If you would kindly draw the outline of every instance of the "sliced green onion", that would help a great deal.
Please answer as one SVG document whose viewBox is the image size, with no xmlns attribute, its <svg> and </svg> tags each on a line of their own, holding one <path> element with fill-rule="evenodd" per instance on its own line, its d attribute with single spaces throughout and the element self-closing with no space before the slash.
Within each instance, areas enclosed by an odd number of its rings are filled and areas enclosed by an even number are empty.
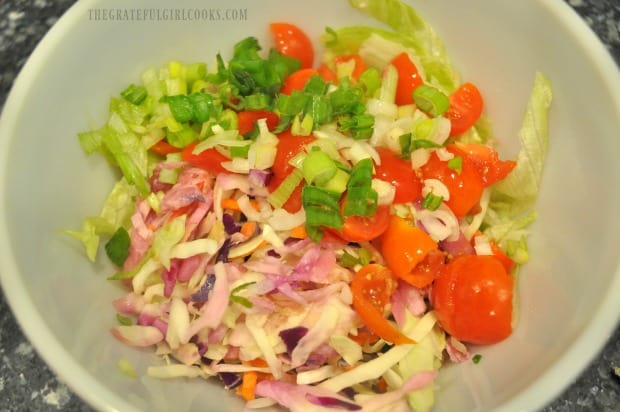
<svg viewBox="0 0 620 412">
<path fill-rule="evenodd" d="M 462 170 L 462 159 L 460 156 L 456 156 L 449 160 L 448 161 L 448 167 L 453 170 L 460 174 Z"/>
<path fill-rule="evenodd" d="M 343 222 L 339 212 L 339 201 L 340 195 L 318 187 L 307 185 L 302 189 L 302 203 L 306 216 L 306 231 L 312 240 L 317 241 L 322 237 L 322 227 L 329 227 L 337 230 L 341 230 Z"/>
<path fill-rule="evenodd" d="M 268 94 L 262 93 L 255 93 L 244 98 L 245 110 L 261 110 L 270 108 L 271 102 L 271 98 Z"/>
<path fill-rule="evenodd" d="M 291 127 L 291 134 L 295 136 L 307 136 L 311 134 L 313 129 L 314 122 L 312 116 L 309 114 L 303 115 L 303 119 L 300 114 L 293 119 L 293 123 Z"/>
<path fill-rule="evenodd" d="M 359 259 L 345 251 L 338 261 L 341 266 L 348 268 L 352 268 L 359 264 Z"/>
<path fill-rule="evenodd" d="M 133 104 L 138 105 L 144 101 L 147 96 L 147 91 L 145 87 L 136 85 L 131 83 L 125 90 L 121 92 L 121 97 Z"/>
<path fill-rule="evenodd" d="M 360 248 L 358 252 L 360 263 L 363 266 L 367 265 L 371 262 L 371 258 L 372 258 L 371 254 L 368 250 L 364 248 Z"/>
<path fill-rule="evenodd" d="M 131 318 L 123 316 L 119 314 L 116 314 L 116 317 L 117 321 L 120 325 L 129 326 L 133 324 L 133 322 Z"/>
<path fill-rule="evenodd" d="M 443 196 L 436 195 L 431 192 L 424 197 L 424 198 L 422 202 L 422 205 L 425 209 L 433 211 L 438 209 L 441 204 L 443 200 Z"/>
<path fill-rule="evenodd" d="M 415 89 L 413 93 L 413 98 L 416 106 L 433 117 L 439 116 L 446 112 L 450 105 L 449 97 L 436 88 L 428 85 L 422 84 Z"/>
<path fill-rule="evenodd" d="M 165 80 L 166 90 L 168 96 L 185 95 L 187 94 L 187 85 L 186 81 L 182 78 L 170 78 Z"/>
<path fill-rule="evenodd" d="M 374 67 L 370 67 L 361 74 L 358 80 L 358 84 L 360 85 L 365 92 L 365 95 L 369 97 L 373 97 L 375 93 L 381 86 L 381 76 L 378 70 Z"/>
<path fill-rule="evenodd" d="M 312 95 L 318 96 L 322 95 L 326 93 L 329 85 L 318 75 L 312 75 L 308 80 L 304 86 L 303 91 Z"/>
<path fill-rule="evenodd" d="M 120 227 L 108 241 L 105 246 L 105 250 L 108 256 L 113 263 L 118 266 L 122 266 L 129 255 L 130 237 L 126 229 Z"/>
<path fill-rule="evenodd" d="M 248 144 L 244 146 L 231 146 L 230 149 L 230 154 L 231 158 L 247 158 L 248 156 L 249 150 L 251 146 L 250 142 L 248 142 Z"/>
<path fill-rule="evenodd" d="M 169 130 L 166 136 L 168 143 L 173 146 L 179 148 L 183 148 L 197 140 L 199 134 L 191 127 L 185 124 L 184 124 L 180 130 L 173 132 Z"/>
<path fill-rule="evenodd" d="M 347 193 L 344 204 L 344 216 L 370 216 L 376 212 L 378 198 L 378 194 L 372 187 L 372 180 L 373 164 L 371 158 L 366 158 L 359 161 L 352 169 L 347 186 Z"/>
<path fill-rule="evenodd" d="M 192 104 L 188 97 L 185 95 L 177 95 L 173 96 L 166 96 L 165 101 L 169 104 L 171 112 L 174 118 L 177 122 L 184 123 L 189 121 L 193 118 L 194 114 Z"/>
<path fill-rule="evenodd" d="M 345 171 L 340 168 L 338 168 L 334 176 L 322 186 L 324 188 L 332 192 L 341 194 L 345 192 L 347 188 L 347 184 L 349 179 L 349 174 Z"/>
<path fill-rule="evenodd" d="M 212 96 L 206 93 L 198 92 L 187 96 L 191 109 L 192 113 L 192 117 L 191 119 L 199 123 L 202 123 L 208 120 L 216 114 L 217 110 Z"/>
<path fill-rule="evenodd" d="M 349 117 L 341 117 L 338 122 L 340 131 L 348 131 L 354 139 L 359 140 L 367 139 L 371 137 L 373 132 L 374 122 L 375 120 L 373 115 L 367 113 L 363 113 Z"/>
<path fill-rule="evenodd" d="M 320 186 L 322 186 L 330 180 L 337 172 L 338 168 L 334 160 L 321 150 L 311 150 L 304 158 L 301 168 L 306 182 Z"/>
<path fill-rule="evenodd" d="M 280 184 L 267 198 L 267 201 L 276 209 L 280 208 L 284 205 L 298 185 L 302 182 L 303 178 L 303 173 L 298 169 L 294 169 Z"/>
</svg>

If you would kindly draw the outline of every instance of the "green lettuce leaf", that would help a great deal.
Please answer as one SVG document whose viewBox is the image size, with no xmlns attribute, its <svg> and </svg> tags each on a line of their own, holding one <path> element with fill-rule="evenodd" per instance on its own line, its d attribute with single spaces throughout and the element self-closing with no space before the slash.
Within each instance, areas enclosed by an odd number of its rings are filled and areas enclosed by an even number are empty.
<svg viewBox="0 0 620 412">
<path fill-rule="evenodd" d="M 524 239 L 527 234 L 527 228 L 536 218 L 535 204 L 539 193 L 544 164 L 547 156 L 549 136 L 548 131 L 548 114 L 552 99 L 552 89 L 549 80 L 541 73 L 536 73 L 534 83 L 526 110 L 524 121 L 519 134 L 521 148 L 517 158 L 517 165 L 506 178 L 493 186 L 489 208 L 483 223 L 483 230 L 486 235 L 496 240 L 503 249 L 518 263 L 525 263 L 528 258 L 527 249 Z"/>
</svg>

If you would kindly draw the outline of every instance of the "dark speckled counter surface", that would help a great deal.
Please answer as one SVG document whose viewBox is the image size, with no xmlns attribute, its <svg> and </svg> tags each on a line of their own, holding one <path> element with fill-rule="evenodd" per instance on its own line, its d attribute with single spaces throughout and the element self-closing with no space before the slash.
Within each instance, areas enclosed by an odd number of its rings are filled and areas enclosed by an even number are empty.
<svg viewBox="0 0 620 412">
<path fill-rule="evenodd" d="M 92 409 L 82 401 L 61 381 L 48 368 L 22 333 L 6 302 L 4 295 L 0 290 L 0 412 L 11 411 L 91 411 Z M 0 0 L 0 110 L 3 105 L 14 80 L 25 61 L 42 37 L 75 0 Z M 620 378 L 614 375 L 613 369 L 620 366 L 620 328 L 617 328 L 602 351 L 582 374 L 564 393 L 545 408 L 542 412 L 607 411 L 620 411 Z M 597 34 L 620 66 L 620 0 L 557 0 L 567 2 L 587 23 Z"/>
</svg>

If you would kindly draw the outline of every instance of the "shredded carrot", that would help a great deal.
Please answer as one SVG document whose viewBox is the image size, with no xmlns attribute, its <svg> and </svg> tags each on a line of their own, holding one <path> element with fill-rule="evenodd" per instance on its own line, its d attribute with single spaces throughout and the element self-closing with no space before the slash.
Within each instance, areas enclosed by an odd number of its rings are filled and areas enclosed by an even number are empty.
<svg viewBox="0 0 620 412">
<path fill-rule="evenodd" d="M 255 389 L 257 384 L 258 378 L 258 372 L 254 371 L 248 371 L 243 373 L 242 379 L 242 383 L 237 389 L 237 394 L 244 398 L 247 402 L 248 401 L 255 399 Z"/>
<path fill-rule="evenodd" d="M 379 392 L 383 393 L 387 392 L 387 383 L 386 381 L 382 376 L 377 383 L 377 388 Z"/>
<path fill-rule="evenodd" d="M 222 208 L 225 209 L 235 211 L 241 211 L 241 209 L 239 205 L 237 200 L 232 198 L 224 198 L 226 199 L 222 199 L 221 204 Z M 252 207 L 256 210 L 260 210 L 260 208 L 258 202 L 254 200 L 250 200 L 250 203 Z"/>
<path fill-rule="evenodd" d="M 268 365 L 266 361 L 264 359 L 260 358 L 256 358 L 248 361 L 242 361 L 243 364 L 248 366 L 261 367 L 267 367 Z"/>
<path fill-rule="evenodd" d="M 248 238 L 252 236 L 256 233 L 257 224 L 256 223 L 251 221 L 247 221 L 242 224 L 240 231 L 246 238 Z"/>
<path fill-rule="evenodd" d="M 301 225 L 291 229 L 291 237 L 299 239 L 303 239 L 307 238 L 307 233 L 305 227 L 305 225 Z"/>
</svg>

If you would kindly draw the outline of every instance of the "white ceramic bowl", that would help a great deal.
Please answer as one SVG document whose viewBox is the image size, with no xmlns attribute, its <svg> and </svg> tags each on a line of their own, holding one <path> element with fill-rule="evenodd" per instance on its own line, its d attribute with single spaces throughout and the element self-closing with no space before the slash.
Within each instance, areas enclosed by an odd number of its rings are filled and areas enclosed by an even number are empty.
<svg viewBox="0 0 620 412">
<path fill-rule="evenodd" d="M 353 11 L 344 0 L 318 0 L 304 3 L 287 1 L 190 0 L 173 4 L 163 0 L 87 0 L 78 2 L 48 33 L 24 68 L 6 104 L 0 128 L 0 269 L 3 287 L 15 315 L 42 357 L 79 395 L 99 410 L 191 410 L 228 411 L 241 409 L 241 403 L 215 383 L 142 379 L 131 382 L 115 368 L 120 357 L 128 359 L 143 373 L 151 355 L 120 345 L 107 331 L 115 322 L 111 302 L 120 291 L 105 279 L 111 268 L 90 265 L 79 247 L 57 232 L 60 228 L 78 228 L 84 216 L 96 213 L 116 176 L 101 158 L 84 156 L 75 134 L 101 124 L 106 119 L 108 98 L 137 80 L 144 69 L 176 59 L 186 62 L 210 61 L 217 51 L 228 52 L 235 41 L 252 34 L 267 40 L 267 22 L 280 19 L 297 23 L 315 37 L 326 27 L 373 22 Z M 535 410 L 554 398 L 592 359 L 614 329 L 620 313 L 620 282 L 618 243 L 620 236 L 620 163 L 617 158 L 620 151 L 620 110 L 618 69 L 594 35 L 564 2 L 556 0 L 522 1 L 470 0 L 466 7 L 450 0 L 410 1 L 435 27 L 464 78 L 477 83 L 484 92 L 488 111 L 507 157 L 517 153 L 516 137 L 535 71 L 540 70 L 550 78 L 555 94 L 550 120 L 551 144 L 539 201 L 539 216 L 530 239 L 531 261 L 521 273 L 518 290 L 521 300 L 521 321 L 512 337 L 500 344 L 479 350 L 485 361 L 446 368 L 441 372 L 437 411 Z M 144 8 L 165 10 L 171 7 L 248 10 L 246 21 L 138 21 L 96 20 L 97 10 L 126 10 Z"/>
</svg>

